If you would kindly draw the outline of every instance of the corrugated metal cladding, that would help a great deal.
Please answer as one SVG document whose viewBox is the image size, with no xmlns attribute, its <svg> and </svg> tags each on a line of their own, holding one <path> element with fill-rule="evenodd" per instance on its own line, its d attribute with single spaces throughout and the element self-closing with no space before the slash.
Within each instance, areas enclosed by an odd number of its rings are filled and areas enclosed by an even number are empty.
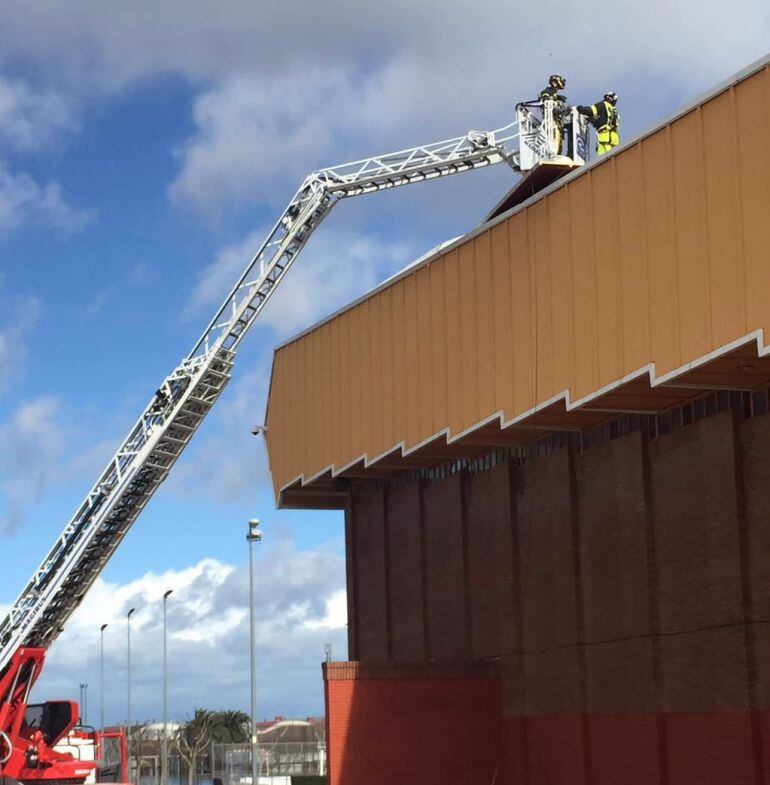
<svg viewBox="0 0 770 785">
<path fill-rule="evenodd" d="M 467 238 L 458 245 L 276 351 L 268 412 L 268 442 L 275 492 L 350 467 L 391 453 L 381 465 L 393 467 L 393 451 L 409 450 L 445 430 L 449 441 L 501 411 L 505 424 L 569 391 L 567 408 L 650 366 L 653 380 L 674 372 L 686 373 L 700 359 L 756 331 L 770 328 L 770 102 L 770 66 L 766 63 L 698 105 L 542 197 Z M 522 418 L 511 430 L 530 422 Z"/>
</svg>

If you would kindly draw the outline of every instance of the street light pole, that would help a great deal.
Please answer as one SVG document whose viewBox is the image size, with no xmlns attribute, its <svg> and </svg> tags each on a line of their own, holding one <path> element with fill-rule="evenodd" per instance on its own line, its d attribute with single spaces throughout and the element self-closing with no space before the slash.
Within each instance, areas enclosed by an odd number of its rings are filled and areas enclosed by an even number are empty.
<svg viewBox="0 0 770 785">
<path fill-rule="evenodd" d="M 100 730 L 103 731 L 105 726 L 104 717 L 104 633 L 109 624 L 104 623 L 100 629 Z"/>
<path fill-rule="evenodd" d="M 84 706 L 85 700 L 84 698 L 85 684 L 80 682 L 79 687 L 79 710 L 78 723 L 81 728 L 84 724 Z"/>
<path fill-rule="evenodd" d="M 162 750 L 161 773 L 161 785 L 166 785 L 167 781 L 168 755 L 168 663 L 167 640 L 167 605 L 168 597 L 172 594 L 173 590 L 167 590 L 163 596 L 163 735 Z"/>
<path fill-rule="evenodd" d="M 257 719 L 256 664 L 256 632 L 254 580 L 253 543 L 261 541 L 262 536 L 259 527 L 259 520 L 253 518 L 249 523 L 247 538 L 249 546 L 250 604 L 250 654 L 251 660 L 250 664 L 251 676 L 251 761 L 252 785 L 258 785 L 258 764 Z"/>
<path fill-rule="evenodd" d="M 85 727 L 88 723 L 88 683 L 84 683 L 83 688 L 83 703 L 81 711 L 81 724 Z"/>
<path fill-rule="evenodd" d="M 126 615 L 127 621 L 127 704 L 126 735 L 128 774 L 130 780 L 131 772 L 131 617 L 135 611 L 135 608 L 131 608 Z"/>
</svg>

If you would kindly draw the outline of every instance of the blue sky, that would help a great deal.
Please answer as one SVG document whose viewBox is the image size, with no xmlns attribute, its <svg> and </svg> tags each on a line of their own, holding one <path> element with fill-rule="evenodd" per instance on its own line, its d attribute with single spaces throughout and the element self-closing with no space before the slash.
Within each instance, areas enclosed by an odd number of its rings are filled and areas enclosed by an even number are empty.
<svg viewBox="0 0 770 785">
<path fill-rule="evenodd" d="M 597 99 L 607 88 L 619 92 L 624 136 L 640 131 L 765 52 L 770 35 L 765 3 L 742 2 L 726 20 L 717 2 L 616 3 L 617 14 L 590 0 L 575 19 L 572 4 L 552 2 L 537 11 L 523 4 L 442 2 L 394 3 L 371 7 L 346 0 L 288 8 L 276 2 L 186 2 L 88 3 L 33 2 L 8 4 L 0 37 L 0 487 L 1 606 L 13 600 L 150 394 L 189 349 L 236 274 L 302 177 L 314 168 L 508 122 L 516 101 L 533 96 L 553 70 L 568 75 L 567 95 L 576 103 Z M 97 706 L 96 630 L 109 621 L 107 720 L 123 718 L 123 613 L 137 603 L 137 716 L 158 716 L 158 602 L 165 586 L 175 587 L 172 608 L 172 713 L 182 717 L 196 705 L 246 708 L 248 699 L 244 521 L 257 514 L 267 533 L 260 549 L 262 713 L 304 715 L 322 711 L 319 663 L 328 640 L 344 658 L 344 571 L 341 515 L 275 510 L 262 444 L 250 435 L 251 425 L 262 421 L 273 346 L 360 294 L 439 242 L 472 228 L 512 182 L 513 174 L 501 168 L 343 204 L 319 231 L 241 351 L 233 383 L 174 473 L 144 513 L 49 658 L 38 696 L 75 697 L 79 681 L 91 683 L 91 707 Z M 541 19 L 548 15 L 566 22 L 558 35 L 542 35 Z"/>
</svg>

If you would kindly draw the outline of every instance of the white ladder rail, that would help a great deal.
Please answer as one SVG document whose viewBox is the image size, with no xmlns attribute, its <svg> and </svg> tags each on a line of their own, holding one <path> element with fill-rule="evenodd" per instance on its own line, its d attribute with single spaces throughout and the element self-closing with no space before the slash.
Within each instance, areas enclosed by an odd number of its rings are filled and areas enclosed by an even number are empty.
<svg viewBox="0 0 770 785">
<path fill-rule="evenodd" d="M 184 361 L 162 382 L 163 400 L 156 396 L 148 403 L 139 418 L 0 625 L 0 673 L 19 646 L 48 646 L 54 641 L 140 513 L 173 466 L 229 382 L 236 349 L 317 227 L 341 199 L 459 173 L 504 162 L 519 171 L 518 128 L 516 122 L 491 133 L 468 132 L 465 136 L 319 170 L 306 178 Z"/>
</svg>

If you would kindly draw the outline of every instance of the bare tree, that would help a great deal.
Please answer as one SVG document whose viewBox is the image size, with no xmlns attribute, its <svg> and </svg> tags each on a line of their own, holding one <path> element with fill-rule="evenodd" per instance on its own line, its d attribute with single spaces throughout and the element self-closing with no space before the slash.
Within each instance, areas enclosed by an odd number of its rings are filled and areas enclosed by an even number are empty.
<svg viewBox="0 0 770 785">
<path fill-rule="evenodd" d="M 141 767 L 142 761 L 147 752 L 146 747 L 148 742 L 151 738 L 151 731 L 148 723 L 144 722 L 133 725 L 128 731 L 128 736 L 131 759 L 129 762 L 129 769 L 133 763 L 134 770 L 138 781 L 141 775 Z"/>
<path fill-rule="evenodd" d="M 196 709 L 193 717 L 177 729 L 171 740 L 172 745 L 188 768 L 188 785 L 193 785 L 198 759 L 202 753 L 206 750 L 211 739 L 211 727 L 212 719 L 211 712 L 203 709 Z"/>
</svg>

